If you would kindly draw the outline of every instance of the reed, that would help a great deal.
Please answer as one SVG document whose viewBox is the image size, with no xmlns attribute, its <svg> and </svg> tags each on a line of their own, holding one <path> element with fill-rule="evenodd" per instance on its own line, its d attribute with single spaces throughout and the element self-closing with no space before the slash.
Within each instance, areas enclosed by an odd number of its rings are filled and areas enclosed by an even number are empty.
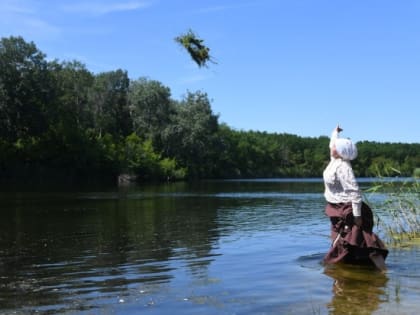
<svg viewBox="0 0 420 315">
<path fill-rule="evenodd" d="M 376 213 L 378 226 L 382 227 L 385 232 L 385 241 L 390 245 L 401 247 L 420 245 L 420 181 L 413 178 L 409 178 L 405 180 L 401 180 L 397 178 L 384 177 L 378 176 L 378 182 L 369 189 L 368 192 L 385 194 L 385 198 L 380 207 L 384 214 L 383 216 Z M 394 172 L 398 172 L 398 170 L 393 169 Z"/>
</svg>

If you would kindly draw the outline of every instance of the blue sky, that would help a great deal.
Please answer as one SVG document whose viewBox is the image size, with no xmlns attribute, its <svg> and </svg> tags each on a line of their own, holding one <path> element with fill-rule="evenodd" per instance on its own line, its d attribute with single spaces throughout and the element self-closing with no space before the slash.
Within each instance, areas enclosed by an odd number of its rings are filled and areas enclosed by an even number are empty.
<svg viewBox="0 0 420 315">
<path fill-rule="evenodd" d="M 170 0 L 0 0 L 0 37 L 21 36 L 27 41 L 33 41 L 49 58 L 62 61 L 79 60 L 94 73 L 122 69 L 127 70 L 131 80 L 143 77 L 159 81 L 171 89 L 172 97 L 179 100 L 188 91 L 204 91 L 212 101 L 212 110 L 219 115 L 219 120 L 238 130 L 256 130 L 313 137 L 328 135 L 336 124 L 340 123 L 344 129 L 343 135 L 357 141 L 366 140 L 370 141 L 420 143 L 420 1 L 408 0 Z M 217 63 L 200 69 L 173 39 L 190 29 L 203 39 Z"/>
</svg>

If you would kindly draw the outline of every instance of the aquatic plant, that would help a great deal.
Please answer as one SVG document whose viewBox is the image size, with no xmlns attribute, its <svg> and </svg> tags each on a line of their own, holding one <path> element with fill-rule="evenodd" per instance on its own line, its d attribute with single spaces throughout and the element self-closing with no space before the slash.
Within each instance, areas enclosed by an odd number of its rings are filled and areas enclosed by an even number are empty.
<svg viewBox="0 0 420 315">
<path fill-rule="evenodd" d="M 378 176 L 378 182 L 367 191 L 373 193 L 381 192 L 385 194 L 385 198 L 380 207 L 384 213 L 384 216 L 377 214 L 378 225 L 382 226 L 386 233 L 386 241 L 392 245 L 403 247 L 420 245 L 420 182 L 414 178 L 400 179 L 397 177 L 386 177 Z M 397 169 L 392 169 L 393 172 L 399 173 Z"/>
</svg>

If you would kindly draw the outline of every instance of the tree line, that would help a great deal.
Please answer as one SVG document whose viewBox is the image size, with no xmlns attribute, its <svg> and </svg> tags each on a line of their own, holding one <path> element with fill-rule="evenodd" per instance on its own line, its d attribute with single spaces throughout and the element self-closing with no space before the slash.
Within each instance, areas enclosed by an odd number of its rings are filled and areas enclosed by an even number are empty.
<svg viewBox="0 0 420 315">
<path fill-rule="evenodd" d="M 134 80 L 129 78 L 127 71 L 121 69 L 95 74 L 78 61 L 49 61 L 33 42 L 27 42 L 21 37 L 1 38 L 0 45 L 0 174 L 2 180 L 38 179 L 53 178 L 60 180 L 106 179 L 114 180 L 121 174 L 133 174 L 139 181 L 217 178 L 295 177 L 319 177 L 329 158 L 328 137 L 322 136 L 314 138 L 285 134 L 237 130 L 219 122 L 219 116 L 212 111 L 210 98 L 204 91 L 187 92 L 180 100 L 172 99 L 170 88 L 158 81 L 144 77 Z M 357 176 L 371 176 L 392 169 L 400 170 L 402 176 L 411 176 L 420 165 L 420 144 L 387 143 L 365 142 L 358 143 L 359 158 L 353 163 Z"/>
</svg>

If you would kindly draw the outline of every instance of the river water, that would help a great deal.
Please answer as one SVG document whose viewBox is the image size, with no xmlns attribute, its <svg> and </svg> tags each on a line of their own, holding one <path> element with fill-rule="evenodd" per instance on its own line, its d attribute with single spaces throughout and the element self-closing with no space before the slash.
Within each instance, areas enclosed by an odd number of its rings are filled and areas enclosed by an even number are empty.
<svg viewBox="0 0 420 315">
<path fill-rule="evenodd" d="M 323 266 L 321 261 L 329 246 L 329 221 L 324 215 L 323 185 L 320 179 L 284 180 L 240 180 L 119 187 L 57 187 L 22 189 L 4 187 L 1 192 L 0 231 L 0 314 L 419 314 L 420 306 L 417 301 L 420 293 L 420 252 L 417 248 L 405 249 L 391 249 L 387 261 L 388 270 L 385 275 L 371 267 L 349 266 Z M 364 189 L 370 185 L 367 180 L 361 184 Z M 380 195 L 371 197 L 374 204 Z"/>
</svg>

